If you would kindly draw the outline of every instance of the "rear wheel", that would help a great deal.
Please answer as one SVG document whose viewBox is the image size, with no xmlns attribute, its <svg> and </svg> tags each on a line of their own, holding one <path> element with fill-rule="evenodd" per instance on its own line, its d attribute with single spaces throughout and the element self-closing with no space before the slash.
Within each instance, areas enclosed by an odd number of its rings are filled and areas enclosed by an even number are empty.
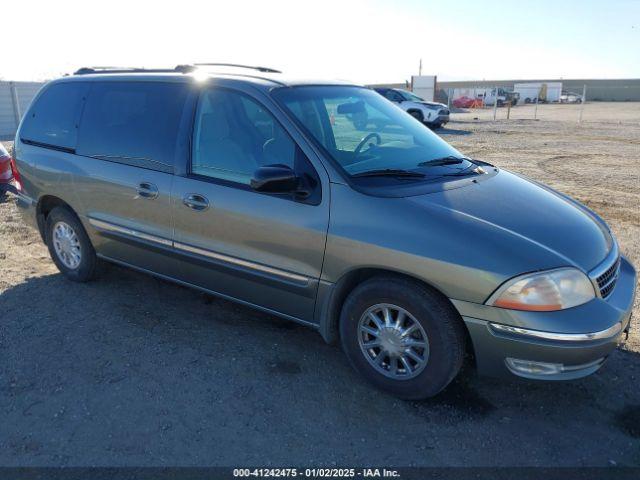
<svg viewBox="0 0 640 480">
<path fill-rule="evenodd" d="M 83 282 L 93 279 L 96 273 L 97 258 L 93 247 L 81 223 L 75 214 L 69 209 L 65 207 L 56 207 L 47 216 L 45 229 L 46 233 L 46 242 L 51 256 L 58 269 L 69 279 L 78 282 Z"/>
<path fill-rule="evenodd" d="M 421 284 L 406 279 L 389 276 L 372 278 L 356 288 L 348 297 L 343 307 L 340 320 L 340 329 L 342 346 L 353 367 L 376 387 L 404 399 L 420 399 L 434 396 L 447 386 L 456 375 L 461 367 L 464 355 L 464 331 L 461 319 L 451 304 L 438 292 Z"/>
</svg>

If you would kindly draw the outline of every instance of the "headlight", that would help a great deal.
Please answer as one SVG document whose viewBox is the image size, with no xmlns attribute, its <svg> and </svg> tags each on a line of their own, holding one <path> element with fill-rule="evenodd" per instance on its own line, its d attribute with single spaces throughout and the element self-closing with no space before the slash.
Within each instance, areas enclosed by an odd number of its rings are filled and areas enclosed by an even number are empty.
<svg viewBox="0 0 640 480">
<path fill-rule="evenodd" d="M 524 275 L 511 279 L 501 286 L 486 302 L 489 305 L 508 309 L 538 311 L 555 311 L 573 307 L 583 304 L 595 298 L 595 291 L 593 285 L 587 276 L 576 268 L 562 268 L 553 270 Z"/>
</svg>

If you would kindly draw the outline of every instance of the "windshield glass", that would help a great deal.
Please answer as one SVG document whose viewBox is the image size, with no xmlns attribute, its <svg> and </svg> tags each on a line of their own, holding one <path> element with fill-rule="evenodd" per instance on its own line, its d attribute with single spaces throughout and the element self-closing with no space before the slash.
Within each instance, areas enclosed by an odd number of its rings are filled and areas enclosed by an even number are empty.
<svg viewBox="0 0 640 480">
<path fill-rule="evenodd" d="M 411 92 L 404 90 L 396 90 L 405 98 L 405 100 L 418 102 L 422 102 L 425 100 Z"/>
<path fill-rule="evenodd" d="M 352 176 L 368 172 L 387 170 L 415 171 L 428 176 L 437 176 L 448 172 L 466 169 L 472 164 L 466 160 L 454 161 L 464 156 L 411 116 L 372 90 L 360 87 L 342 86 L 302 86 L 291 88 L 282 88 L 274 91 L 274 96 L 299 122 L 346 172 Z M 419 179 L 419 175 L 407 178 Z M 436 162 L 442 159 L 449 160 L 444 162 Z"/>
</svg>

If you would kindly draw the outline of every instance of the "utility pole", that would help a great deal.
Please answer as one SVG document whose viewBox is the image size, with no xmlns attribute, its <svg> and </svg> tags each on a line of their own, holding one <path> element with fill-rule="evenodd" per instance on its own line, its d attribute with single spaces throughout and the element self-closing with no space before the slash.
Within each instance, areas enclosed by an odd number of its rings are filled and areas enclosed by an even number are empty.
<svg viewBox="0 0 640 480">
<path fill-rule="evenodd" d="M 494 100 L 493 117 L 494 122 L 496 119 L 497 114 L 498 94 L 498 88 L 496 85 L 494 92 Z"/>
<path fill-rule="evenodd" d="M 581 106 L 579 116 L 579 121 L 577 122 L 581 123 L 582 122 L 584 107 L 586 99 L 586 90 L 587 88 L 586 83 L 583 87 L 583 91 L 582 98 Z"/>
<path fill-rule="evenodd" d="M 419 67 L 419 76 L 423 75 L 422 74 L 422 58 L 420 58 Z"/>
</svg>

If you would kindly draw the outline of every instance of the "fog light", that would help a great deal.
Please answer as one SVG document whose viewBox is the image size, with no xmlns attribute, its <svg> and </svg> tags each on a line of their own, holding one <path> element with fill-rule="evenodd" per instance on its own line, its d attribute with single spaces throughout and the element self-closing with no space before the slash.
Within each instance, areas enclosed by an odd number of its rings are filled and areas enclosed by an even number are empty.
<svg viewBox="0 0 640 480">
<path fill-rule="evenodd" d="M 551 375 L 558 374 L 563 372 L 563 364 L 549 363 L 532 361 L 512 358 L 506 358 L 506 363 L 508 367 L 513 373 L 526 376 L 533 375 L 537 376 L 544 375 Z"/>
</svg>

